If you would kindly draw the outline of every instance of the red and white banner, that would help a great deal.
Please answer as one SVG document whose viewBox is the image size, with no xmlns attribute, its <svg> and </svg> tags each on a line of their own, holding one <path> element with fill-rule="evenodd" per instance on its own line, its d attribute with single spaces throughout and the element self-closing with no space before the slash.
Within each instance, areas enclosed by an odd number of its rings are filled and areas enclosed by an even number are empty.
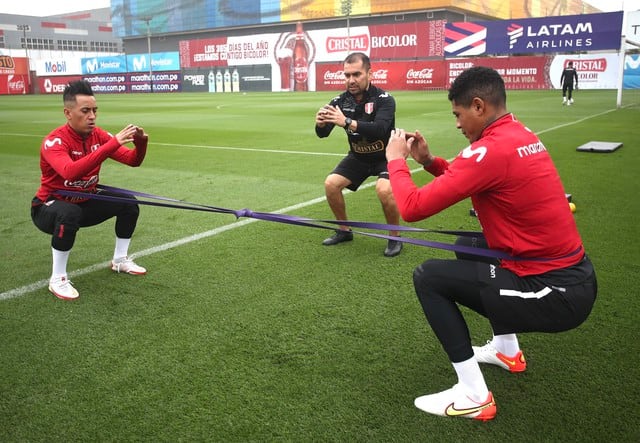
<svg viewBox="0 0 640 443">
<path fill-rule="evenodd" d="M 550 82 L 553 88 L 558 89 L 562 87 L 560 80 L 563 70 L 571 60 L 578 76 L 578 85 L 580 89 L 616 89 L 618 84 L 620 73 L 620 62 L 619 55 L 614 53 L 589 53 L 591 54 L 559 55 L 554 57 L 549 69 Z"/>
<path fill-rule="evenodd" d="M 180 64 L 181 69 L 189 68 L 250 65 L 256 64 L 275 63 L 275 55 L 274 50 L 279 34 L 259 34 L 253 35 L 193 40 L 184 40 L 179 42 Z"/>
<path fill-rule="evenodd" d="M 62 76 L 42 77 L 38 77 L 37 81 L 37 85 L 39 93 L 44 94 L 62 94 L 66 85 L 72 81 L 80 80 L 83 78 L 79 76 Z"/>
<path fill-rule="evenodd" d="M 12 95 L 25 94 L 30 93 L 30 79 L 28 75 L 8 74 L 0 74 L 0 95 Z"/>
<path fill-rule="evenodd" d="M 551 86 L 548 77 L 548 70 L 550 59 L 544 56 L 536 57 L 527 57 L 493 58 L 468 58 L 456 60 L 421 61 L 375 62 L 372 68 L 372 83 L 386 90 L 416 90 L 447 89 L 455 78 L 465 69 L 478 65 L 491 67 L 495 69 L 502 75 L 507 89 L 547 89 Z M 316 65 L 316 90 L 346 90 L 342 63 L 325 63 Z"/>
<path fill-rule="evenodd" d="M 444 87 L 448 88 L 455 78 L 465 69 L 475 66 L 484 66 L 493 68 L 502 76 L 507 89 L 548 89 L 550 85 L 548 74 L 549 64 L 551 59 L 545 56 L 522 56 L 520 57 L 497 57 L 450 59 L 446 60 L 447 68 L 447 78 Z"/>
<path fill-rule="evenodd" d="M 440 89 L 444 88 L 446 77 L 445 65 L 444 61 L 423 61 L 411 62 L 406 61 L 402 62 L 375 62 L 372 68 L 372 83 L 379 87 L 389 90 L 413 90 Z M 342 62 L 338 63 L 316 64 L 316 90 L 345 90 L 346 88 Z"/>
<path fill-rule="evenodd" d="M 23 57 L 13 57 L 9 55 L 0 55 L 0 74 L 8 74 L 29 75 L 29 62 L 27 58 Z"/>
</svg>

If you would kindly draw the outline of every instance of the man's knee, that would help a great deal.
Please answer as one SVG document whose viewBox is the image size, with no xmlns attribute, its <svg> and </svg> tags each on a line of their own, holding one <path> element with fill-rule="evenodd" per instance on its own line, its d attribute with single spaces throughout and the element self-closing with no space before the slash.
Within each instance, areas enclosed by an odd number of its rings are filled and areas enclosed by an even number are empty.
<svg viewBox="0 0 640 443">
<path fill-rule="evenodd" d="M 341 176 L 333 173 L 326 177 L 324 184 L 325 192 L 329 195 L 339 193 L 341 193 L 343 189 L 347 187 L 350 183 L 346 178 Z"/>
<path fill-rule="evenodd" d="M 413 280 L 415 289 L 426 287 L 431 279 L 433 278 L 436 273 L 435 271 L 438 263 L 442 261 L 438 259 L 429 259 L 418 266 L 414 269 L 413 276 Z"/>
</svg>

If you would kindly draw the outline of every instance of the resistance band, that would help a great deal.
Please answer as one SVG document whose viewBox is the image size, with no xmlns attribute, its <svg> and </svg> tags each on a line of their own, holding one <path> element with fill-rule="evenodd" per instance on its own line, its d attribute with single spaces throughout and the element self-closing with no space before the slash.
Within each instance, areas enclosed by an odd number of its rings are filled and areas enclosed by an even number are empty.
<svg viewBox="0 0 640 443">
<path fill-rule="evenodd" d="M 167 197 L 103 185 L 98 185 L 98 189 L 121 195 L 115 195 L 103 194 L 99 191 L 95 193 L 61 190 L 56 191 L 57 194 L 68 197 L 77 197 L 132 204 L 140 204 L 163 207 L 221 213 L 232 214 L 239 218 L 243 217 L 308 227 L 335 230 L 335 225 L 342 225 L 354 228 L 378 230 L 431 233 L 449 235 L 454 235 L 460 237 L 478 237 L 483 236 L 482 232 L 451 230 L 436 230 L 405 226 L 356 221 L 351 221 L 312 219 L 289 215 L 254 211 L 245 208 L 238 210 L 187 202 Z M 553 259 L 545 258 L 537 258 L 515 257 L 503 252 L 485 248 L 479 248 L 412 238 L 352 230 L 355 233 L 366 236 L 399 241 L 416 245 L 485 257 L 515 261 L 548 261 Z M 574 251 L 557 259 L 567 258 L 577 254 L 583 250 L 581 246 Z"/>
</svg>

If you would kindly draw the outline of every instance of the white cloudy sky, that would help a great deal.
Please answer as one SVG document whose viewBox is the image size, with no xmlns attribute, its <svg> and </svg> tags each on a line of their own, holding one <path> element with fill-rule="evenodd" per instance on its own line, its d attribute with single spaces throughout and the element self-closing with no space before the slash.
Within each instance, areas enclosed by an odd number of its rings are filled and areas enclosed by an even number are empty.
<svg viewBox="0 0 640 443">
<path fill-rule="evenodd" d="M 42 16 L 61 14 L 82 10 L 86 10 L 106 7 L 110 7 L 110 0 L 85 0 L 81 3 L 76 0 L 2 0 L 0 7 L 0 13 Z M 626 10 L 640 10 L 640 0 L 585 0 L 603 11 L 617 11 L 623 8 Z"/>
</svg>

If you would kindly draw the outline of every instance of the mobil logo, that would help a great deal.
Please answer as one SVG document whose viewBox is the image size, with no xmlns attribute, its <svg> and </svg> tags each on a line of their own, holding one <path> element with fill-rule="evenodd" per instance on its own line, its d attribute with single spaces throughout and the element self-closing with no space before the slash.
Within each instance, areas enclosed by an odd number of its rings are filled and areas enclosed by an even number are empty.
<svg viewBox="0 0 640 443">
<path fill-rule="evenodd" d="M 67 68 L 66 61 L 49 61 L 44 64 L 46 74 L 47 73 L 63 73 L 67 72 Z"/>
</svg>

